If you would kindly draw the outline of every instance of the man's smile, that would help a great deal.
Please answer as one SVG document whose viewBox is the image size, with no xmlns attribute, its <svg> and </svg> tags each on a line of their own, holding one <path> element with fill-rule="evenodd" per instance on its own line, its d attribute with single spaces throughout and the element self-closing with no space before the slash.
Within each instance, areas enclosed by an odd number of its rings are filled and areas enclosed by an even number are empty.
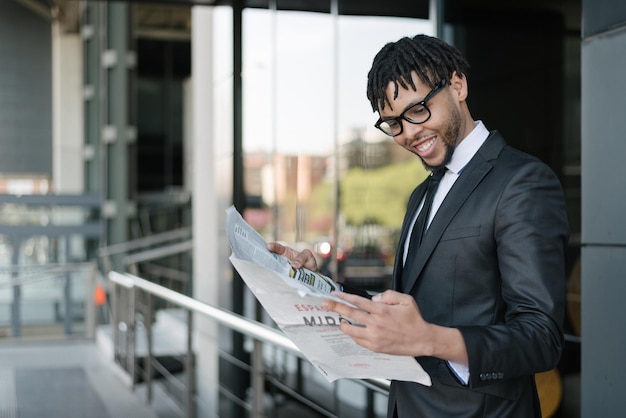
<svg viewBox="0 0 626 418">
<path fill-rule="evenodd" d="M 437 141 L 437 136 L 433 136 L 429 138 L 416 144 L 412 144 L 411 146 L 421 158 L 427 157 L 430 153 L 431 154 Z"/>
</svg>

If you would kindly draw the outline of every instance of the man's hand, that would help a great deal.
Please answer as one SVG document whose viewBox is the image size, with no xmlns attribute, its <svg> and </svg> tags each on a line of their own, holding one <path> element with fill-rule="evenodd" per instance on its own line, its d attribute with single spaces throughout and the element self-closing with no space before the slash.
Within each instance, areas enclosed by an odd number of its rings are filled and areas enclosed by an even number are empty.
<svg viewBox="0 0 626 418">
<path fill-rule="evenodd" d="M 413 297 L 396 291 L 388 290 L 383 293 L 374 296 L 372 300 L 348 293 L 334 292 L 335 295 L 356 306 L 357 309 L 333 300 L 325 300 L 322 306 L 326 310 L 334 312 L 359 324 L 352 324 L 346 321 L 341 321 L 340 329 L 358 344 L 375 352 L 398 355 L 421 356 L 432 356 L 462 364 L 467 364 L 467 355 L 464 341 L 461 334 L 457 329 L 438 326 L 425 321 Z"/>
<path fill-rule="evenodd" d="M 314 254 L 310 250 L 306 249 L 301 252 L 299 252 L 276 242 L 272 242 L 267 245 L 268 250 L 282 256 L 286 257 L 294 268 L 300 268 L 304 267 L 313 271 L 318 271 L 317 263 Z"/>
</svg>

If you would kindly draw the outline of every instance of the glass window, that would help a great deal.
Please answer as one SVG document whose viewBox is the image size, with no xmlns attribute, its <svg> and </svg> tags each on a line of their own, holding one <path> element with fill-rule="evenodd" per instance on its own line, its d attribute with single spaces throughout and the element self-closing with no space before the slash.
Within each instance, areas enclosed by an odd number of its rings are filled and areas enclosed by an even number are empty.
<svg viewBox="0 0 626 418">
<path fill-rule="evenodd" d="M 432 24 L 426 20 L 380 17 L 333 16 L 329 14 L 245 9 L 243 17 L 243 121 L 244 179 L 247 202 L 246 219 L 270 240 L 279 240 L 299 249 L 309 248 L 316 251 L 321 269 L 339 280 L 351 281 L 362 287 L 378 290 L 388 287 L 395 246 L 409 194 L 425 173 L 415 157 L 404 151 L 372 126 L 377 119 L 366 97 L 367 74 L 374 56 L 384 44 L 404 36 L 433 32 Z"/>
</svg>

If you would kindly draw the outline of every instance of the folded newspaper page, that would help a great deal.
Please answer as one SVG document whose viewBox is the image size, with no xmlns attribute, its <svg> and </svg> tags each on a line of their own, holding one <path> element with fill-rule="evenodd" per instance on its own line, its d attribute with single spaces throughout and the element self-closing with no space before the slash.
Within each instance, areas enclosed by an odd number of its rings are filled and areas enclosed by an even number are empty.
<svg viewBox="0 0 626 418">
<path fill-rule="evenodd" d="M 270 252 L 264 238 L 243 219 L 233 206 L 227 210 L 226 229 L 232 252 L 230 260 L 249 288 L 273 320 L 329 382 L 342 378 L 378 378 L 411 381 L 430 386 L 431 382 L 430 377 L 413 357 L 375 353 L 357 344 L 339 329 L 341 319 L 337 313 L 327 311 L 321 308 L 323 300 L 328 298 L 348 303 L 329 293 L 338 287 L 330 278 L 306 269 L 293 269 L 286 258 Z"/>
</svg>

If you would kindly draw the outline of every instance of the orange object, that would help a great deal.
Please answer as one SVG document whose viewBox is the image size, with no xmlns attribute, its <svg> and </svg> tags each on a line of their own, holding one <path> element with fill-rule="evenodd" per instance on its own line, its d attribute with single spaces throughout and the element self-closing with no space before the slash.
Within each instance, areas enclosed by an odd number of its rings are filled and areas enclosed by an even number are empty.
<svg viewBox="0 0 626 418">
<path fill-rule="evenodd" d="M 96 305 L 99 306 L 103 305 L 106 303 L 107 299 L 106 293 L 103 286 L 101 285 L 97 285 L 94 292 L 94 300 Z"/>
</svg>

